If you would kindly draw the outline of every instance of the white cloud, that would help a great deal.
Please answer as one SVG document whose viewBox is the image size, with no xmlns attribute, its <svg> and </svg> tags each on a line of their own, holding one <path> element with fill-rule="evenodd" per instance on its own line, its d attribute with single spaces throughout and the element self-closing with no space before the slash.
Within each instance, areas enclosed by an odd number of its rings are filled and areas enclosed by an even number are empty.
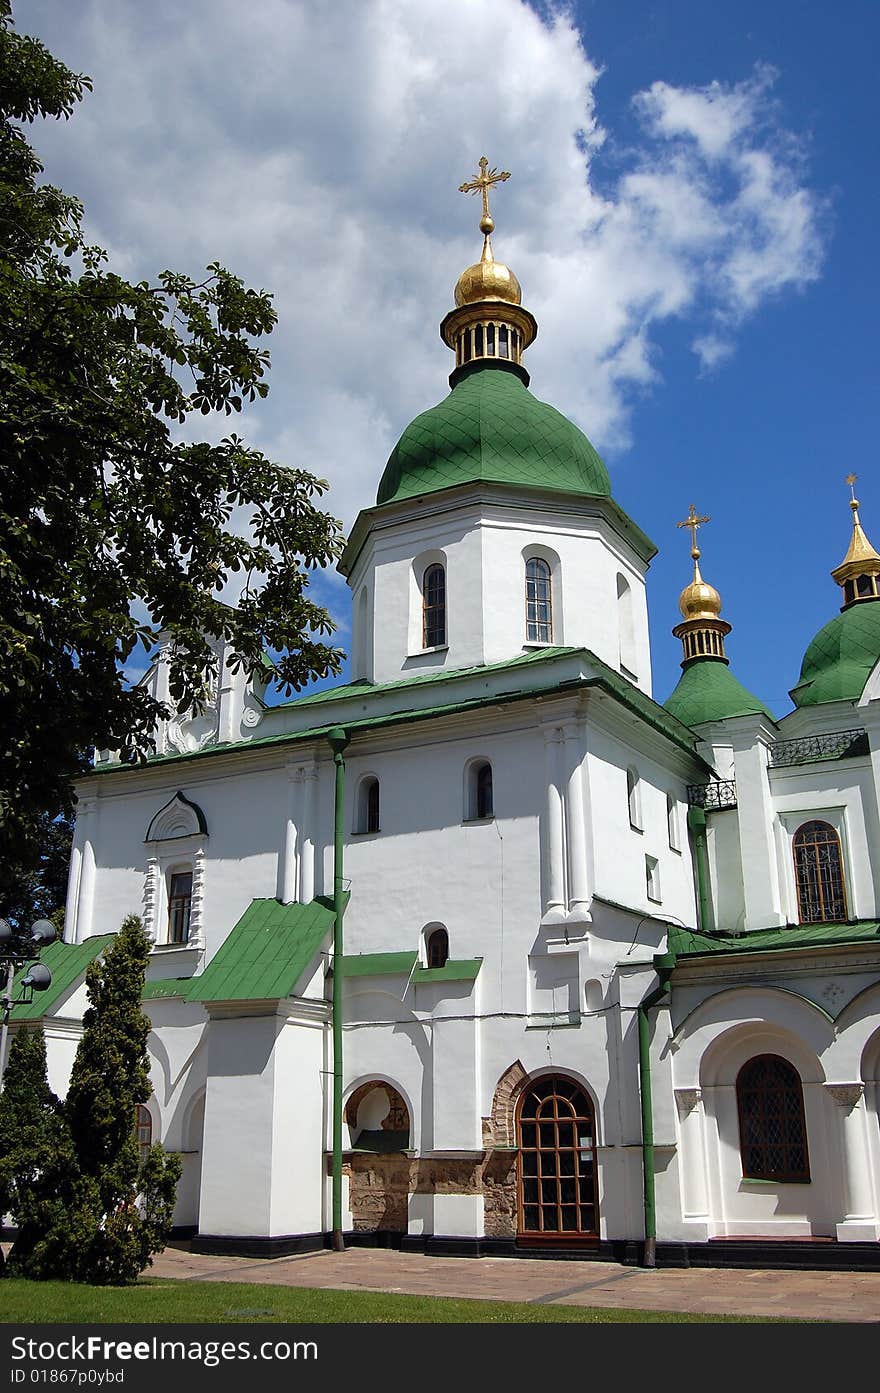
<svg viewBox="0 0 880 1393">
<path fill-rule="evenodd" d="M 70 121 L 35 130 L 51 178 L 85 199 L 90 229 L 126 275 L 149 275 L 166 265 L 196 271 L 215 258 L 274 295 L 281 320 L 272 340 L 271 396 L 232 427 L 275 458 L 311 469 L 332 482 L 326 505 L 350 524 L 358 508 L 370 505 L 387 455 L 408 419 L 442 397 L 452 360 L 436 334 L 459 272 L 479 255 L 478 204 L 455 193 L 482 153 L 515 175 L 495 196 L 495 253 L 515 268 L 541 331 L 529 358 L 534 390 L 572 416 L 601 447 L 625 445 L 630 397 L 658 384 L 658 331 L 672 317 L 686 321 L 703 367 L 712 369 L 733 351 L 737 326 L 770 296 L 807 284 L 820 271 L 822 205 L 805 184 L 801 156 L 769 95 L 774 73 L 764 67 L 738 85 L 679 89 L 660 80 L 634 98 L 644 136 L 613 187 L 603 164 L 603 195 L 591 183 L 606 139 L 596 108 L 599 73 L 566 11 L 543 19 L 522 0 L 339 0 L 266 0 L 247 8 L 232 0 L 154 0 L 148 7 L 90 0 L 69 7 L 33 0 L 21 24 L 42 34 L 55 53 L 93 76 L 95 89 Z"/>
</svg>

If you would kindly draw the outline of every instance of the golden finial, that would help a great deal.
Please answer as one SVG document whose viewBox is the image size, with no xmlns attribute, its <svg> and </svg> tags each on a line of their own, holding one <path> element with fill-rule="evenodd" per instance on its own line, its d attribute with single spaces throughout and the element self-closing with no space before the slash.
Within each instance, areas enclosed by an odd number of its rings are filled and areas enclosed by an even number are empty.
<svg viewBox="0 0 880 1393">
<path fill-rule="evenodd" d="M 711 658 L 727 662 L 724 650 L 724 637 L 730 630 L 730 624 L 720 619 L 721 599 L 716 589 L 703 580 L 699 567 L 700 549 L 697 542 L 697 528 L 711 520 L 710 515 L 699 515 L 691 502 L 687 517 L 676 524 L 677 529 L 686 528 L 691 531 L 691 553 L 694 569 L 692 582 L 681 592 L 679 607 L 684 621 L 673 629 L 673 634 L 682 639 L 684 651 L 684 664 L 699 658 Z"/>
<path fill-rule="evenodd" d="M 856 473 L 849 473 L 845 481 L 852 491 L 850 504 L 853 520 L 853 529 L 849 548 L 843 561 L 831 573 L 832 577 L 844 590 L 844 608 L 857 601 L 880 598 L 880 556 L 871 544 L 861 526 L 859 515 L 860 502 L 855 495 L 854 487 L 857 477 Z"/>
<path fill-rule="evenodd" d="M 710 521 L 710 515 L 698 515 L 693 503 L 690 503 L 688 518 L 675 524 L 678 529 L 687 528 L 691 529 L 692 544 L 691 557 L 697 562 L 701 554 L 697 541 L 697 531 L 698 527 Z"/>
<path fill-rule="evenodd" d="M 489 189 L 494 185 L 510 178 L 510 171 L 499 171 L 495 168 L 490 170 L 487 158 L 483 155 L 479 161 L 480 174 L 470 181 L 466 182 L 459 186 L 459 191 L 463 193 L 481 193 L 482 199 L 482 215 L 479 226 L 485 237 L 489 236 L 494 229 L 495 225 L 489 210 Z"/>
</svg>

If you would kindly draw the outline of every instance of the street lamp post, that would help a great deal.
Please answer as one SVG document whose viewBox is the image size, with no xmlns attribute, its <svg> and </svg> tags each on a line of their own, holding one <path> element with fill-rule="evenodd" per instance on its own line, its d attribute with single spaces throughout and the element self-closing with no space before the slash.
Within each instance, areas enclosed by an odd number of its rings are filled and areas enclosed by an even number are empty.
<svg viewBox="0 0 880 1393">
<path fill-rule="evenodd" d="M 0 1003 L 2 1018 L 0 1025 L 0 1092 L 2 1092 L 8 1053 L 9 1025 L 12 1008 L 15 1004 L 31 1002 L 34 991 L 45 991 L 51 983 L 51 972 L 45 965 L 34 959 L 41 949 L 56 939 L 55 926 L 47 919 L 38 919 L 27 932 L 16 930 L 4 919 L 0 919 L 0 963 L 5 963 L 6 971 L 5 988 Z M 30 964 L 20 986 L 24 994 L 16 1001 L 13 997 L 14 979 L 18 968 Z"/>
</svg>

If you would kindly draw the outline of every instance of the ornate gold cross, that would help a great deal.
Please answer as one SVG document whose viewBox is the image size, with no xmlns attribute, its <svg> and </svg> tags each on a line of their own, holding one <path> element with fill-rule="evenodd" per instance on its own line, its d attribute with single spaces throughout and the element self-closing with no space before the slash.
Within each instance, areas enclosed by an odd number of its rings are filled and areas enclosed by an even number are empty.
<svg viewBox="0 0 880 1393">
<path fill-rule="evenodd" d="M 494 222 L 489 211 L 489 189 L 497 183 L 505 181 L 511 176 L 509 171 L 499 171 L 495 168 L 489 169 L 487 157 L 483 156 L 479 161 L 480 174 L 470 181 L 466 182 L 459 186 L 459 191 L 465 193 L 475 193 L 480 192 L 482 196 L 482 216 L 480 224 L 480 228 L 487 237 L 494 228 Z"/>
<path fill-rule="evenodd" d="M 846 476 L 845 482 L 850 486 L 852 499 L 854 499 L 854 485 L 857 479 L 857 475 L 855 473 L 851 473 Z"/>
<path fill-rule="evenodd" d="M 711 520 L 710 515 L 697 515 L 694 503 L 691 503 L 688 516 L 685 520 L 681 521 L 676 524 L 677 528 L 690 528 L 692 537 L 692 556 L 695 552 L 699 556 L 699 549 L 697 543 L 697 530 L 699 526 Z"/>
</svg>

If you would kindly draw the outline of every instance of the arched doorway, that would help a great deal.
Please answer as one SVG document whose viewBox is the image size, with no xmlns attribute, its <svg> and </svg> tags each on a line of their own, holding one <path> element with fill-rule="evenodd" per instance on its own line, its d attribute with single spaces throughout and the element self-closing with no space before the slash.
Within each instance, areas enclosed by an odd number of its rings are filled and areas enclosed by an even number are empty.
<svg viewBox="0 0 880 1393">
<path fill-rule="evenodd" d="M 556 1074 L 539 1077 L 526 1085 L 520 1097 L 516 1111 L 518 1239 L 529 1242 L 597 1243 L 599 1228 L 594 1108 L 583 1088 L 571 1078 Z"/>
</svg>

